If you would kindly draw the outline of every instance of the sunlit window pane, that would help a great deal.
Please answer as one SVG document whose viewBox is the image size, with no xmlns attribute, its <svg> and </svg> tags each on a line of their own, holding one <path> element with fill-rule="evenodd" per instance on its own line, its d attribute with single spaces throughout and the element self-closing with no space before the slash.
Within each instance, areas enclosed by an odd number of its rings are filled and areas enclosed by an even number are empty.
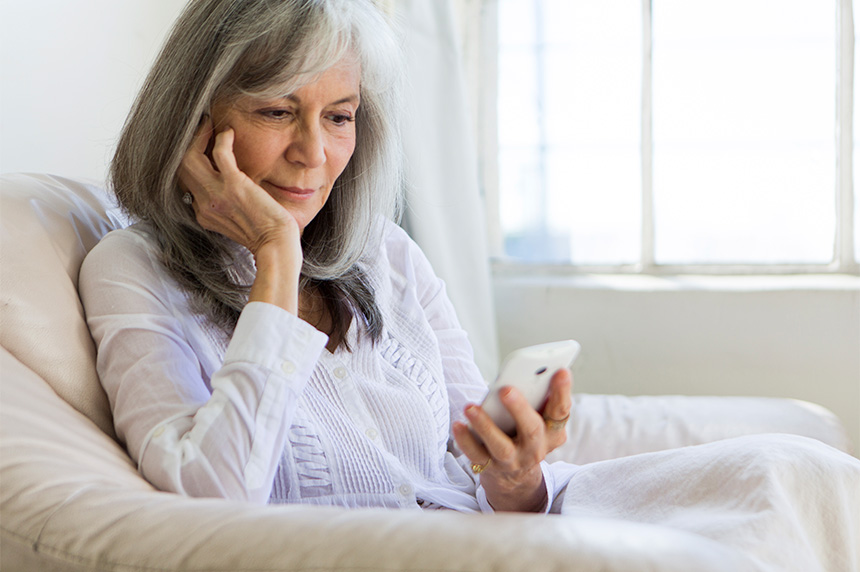
<svg viewBox="0 0 860 572">
<path fill-rule="evenodd" d="M 641 226 L 641 160 L 639 155 L 641 94 L 641 0 L 499 0 L 499 142 L 501 223 L 507 255 L 533 262 L 572 262 L 578 264 L 617 264 L 635 262 L 639 257 Z"/>
<path fill-rule="evenodd" d="M 835 98 L 836 74 L 835 2 L 816 0 L 722 0 L 718 2 L 693 2 L 689 0 L 653 0 L 653 81 L 655 256 L 657 263 L 825 263 L 832 260 L 835 225 Z"/>
</svg>

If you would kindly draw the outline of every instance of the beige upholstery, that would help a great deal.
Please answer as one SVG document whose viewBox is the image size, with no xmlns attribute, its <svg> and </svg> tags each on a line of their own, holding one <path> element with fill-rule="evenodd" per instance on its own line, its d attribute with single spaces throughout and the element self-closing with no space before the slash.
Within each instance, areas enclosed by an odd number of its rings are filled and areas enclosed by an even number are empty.
<svg viewBox="0 0 860 572">
<path fill-rule="evenodd" d="M 95 373 L 94 352 L 76 292 L 77 272 L 83 256 L 107 230 L 121 223 L 99 187 L 56 177 L 16 175 L 1 178 L 0 230 L 2 234 L 0 328 L 0 564 L 1 570 L 348 570 L 611 570 L 719 570 L 727 565 L 701 561 L 700 553 L 720 551 L 704 538 L 617 521 L 523 515 L 472 516 L 448 512 L 325 509 L 305 506 L 260 507 L 216 499 L 190 499 L 156 491 L 136 472 L 136 467 L 113 437 L 109 410 Z M 805 434 L 846 450 L 845 432 L 830 412 L 791 400 L 724 398 L 635 398 L 579 395 L 570 430 L 570 442 L 554 456 L 579 463 L 757 432 L 781 431 Z"/>
<path fill-rule="evenodd" d="M 0 229 L 0 243 L 2 247 L 2 270 L 0 274 L 0 294 L 2 301 L 0 344 L 37 373 L 65 400 L 92 420 L 104 431 L 114 435 L 107 399 L 98 381 L 94 363 L 94 346 L 85 323 L 77 292 L 78 270 L 85 255 L 107 231 L 119 224 L 119 218 L 105 213 L 109 206 L 104 192 L 92 185 L 49 176 L 5 175 L 2 181 L 2 225 Z M 70 186 L 76 192 L 67 192 Z"/>
</svg>

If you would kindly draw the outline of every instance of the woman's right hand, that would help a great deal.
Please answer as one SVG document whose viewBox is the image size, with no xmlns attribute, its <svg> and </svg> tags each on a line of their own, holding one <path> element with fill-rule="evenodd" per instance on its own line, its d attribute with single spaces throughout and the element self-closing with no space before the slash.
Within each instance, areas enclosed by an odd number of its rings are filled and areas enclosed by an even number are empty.
<svg viewBox="0 0 860 572">
<path fill-rule="evenodd" d="M 228 127 L 216 135 L 213 131 L 212 121 L 207 115 L 199 127 L 193 144 L 184 156 L 179 172 L 180 181 L 184 189 L 193 195 L 193 206 L 197 220 L 202 227 L 217 232 L 246 247 L 256 256 L 257 252 L 269 242 L 285 239 L 299 243 L 300 230 L 294 217 L 280 205 L 264 190 L 239 169 L 233 151 L 234 131 Z M 214 135 L 214 143 L 211 161 L 205 152 Z"/>
<path fill-rule="evenodd" d="M 192 146 L 185 154 L 178 173 L 182 188 L 193 196 L 192 206 L 198 223 L 204 228 L 221 234 L 246 248 L 253 254 L 257 268 L 257 274 L 250 296 L 250 301 L 263 301 L 278 305 L 294 313 L 298 313 L 298 282 L 302 266 L 301 231 L 295 218 L 238 167 L 233 151 L 234 131 L 229 127 L 215 135 L 211 119 L 207 115 L 201 123 Z M 207 156 L 206 150 L 214 135 L 212 159 Z"/>
</svg>

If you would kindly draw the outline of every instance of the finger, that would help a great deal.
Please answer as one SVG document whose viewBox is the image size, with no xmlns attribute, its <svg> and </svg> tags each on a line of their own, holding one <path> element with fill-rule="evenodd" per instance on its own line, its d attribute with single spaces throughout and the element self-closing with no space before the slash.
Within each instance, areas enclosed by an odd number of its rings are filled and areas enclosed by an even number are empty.
<svg viewBox="0 0 860 572">
<path fill-rule="evenodd" d="M 543 412 L 543 416 L 547 429 L 547 443 L 548 451 L 553 450 L 565 443 L 567 439 L 567 432 L 566 428 L 572 409 L 572 379 L 569 370 L 563 368 L 554 374 L 551 382 L 548 400 Z"/>
<path fill-rule="evenodd" d="M 551 379 L 547 402 L 542 412 L 544 417 L 548 419 L 559 420 L 565 419 L 569 416 L 572 405 L 571 391 L 572 385 L 572 378 L 569 370 L 565 369 L 560 369 L 555 373 Z"/>
<path fill-rule="evenodd" d="M 483 408 L 476 405 L 470 405 L 465 410 L 465 414 L 471 425 L 471 429 L 477 436 L 488 453 L 494 458 L 505 464 L 516 462 L 516 446 L 511 438 L 501 430 Z"/>
<path fill-rule="evenodd" d="M 534 409 L 522 393 L 514 387 L 502 389 L 499 395 L 502 403 L 514 419 L 516 424 L 517 430 L 516 445 L 524 452 L 536 451 L 542 448 L 545 440 L 545 430 L 544 421 L 540 414 Z"/>
<path fill-rule="evenodd" d="M 217 134 L 215 138 L 215 143 L 212 152 L 213 159 L 218 170 L 225 175 L 229 174 L 233 175 L 240 172 L 237 163 L 233 149 L 235 138 L 235 133 L 233 129 L 228 127 L 223 131 Z"/>
<path fill-rule="evenodd" d="M 213 179 L 217 177 L 217 173 L 205 153 L 213 134 L 213 129 L 211 120 L 208 116 L 204 116 L 200 123 L 191 145 L 183 157 L 178 174 L 183 188 L 195 194 L 195 201 L 201 197 L 196 196 L 200 189 L 211 185 Z"/>
<path fill-rule="evenodd" d="M 471 461 L 478 464 L 485 465 L 491 457 L 489 453 L 479 440 L 475 436 L 466 424 L 459 422 L 454 422 L 452 429 L 455 441 L 460 449 L 467 457 Z"/>
</svg>

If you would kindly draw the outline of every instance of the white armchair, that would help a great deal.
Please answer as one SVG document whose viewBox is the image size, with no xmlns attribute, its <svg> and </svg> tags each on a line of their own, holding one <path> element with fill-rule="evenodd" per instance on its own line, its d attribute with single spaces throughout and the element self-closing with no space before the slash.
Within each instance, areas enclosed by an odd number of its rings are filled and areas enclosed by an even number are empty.
<svg viewBox="0 0 860 572">
<path fill-rule="evenodd" d="M 107 231 L 123 223 L 105 192 L 96 185 L 45 175 L 7 175 L 0 178 L 2 255 L 0 262 L 0 512 L 0 567 L 4 570 L 315 570 L 436 570 L 508 571 L 571 570 L 725 570 L 730 561 L 712 558 L 717 548 L 703 538 L 639 524 L 603 519 L 517 515 L 478 516 L 446 512 L 355 510 L 301 506 L 256 506 L 216 499 L 193 499 L 157 491 L 143 479 L 114 435 L 109 408 L 95 371 L 95 354 L 75 288 L 81 259 Z M 744 398 L 640 397 L 577 395 L 567 444 L 552 457 L 582 463 L 760 432 L 789 432 L 814 437 L 843 450 L 849 449 L 845 432 L 834 415 L 815 405 L 789 400 Z"/>
</svg>

